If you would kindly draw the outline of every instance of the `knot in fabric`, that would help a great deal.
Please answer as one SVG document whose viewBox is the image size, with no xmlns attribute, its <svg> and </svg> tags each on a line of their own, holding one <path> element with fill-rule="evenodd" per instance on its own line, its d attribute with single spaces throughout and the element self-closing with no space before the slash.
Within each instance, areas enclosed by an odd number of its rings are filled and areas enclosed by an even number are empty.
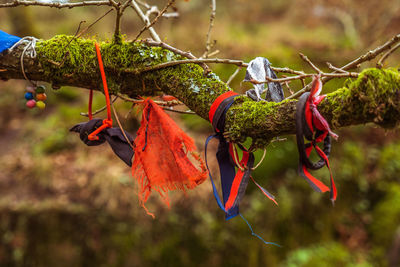
<svg viewBox="0 0 400 267">
<path fill-rule="evenodd" d="M 121 128 L 104 128 L 96 135 L 97 139 L 93 140 L 89 138 L 90 134 L 97 131 L 104 125 L 104 121 L 100 119 L 93 119 L 89 121 L 84 123 L 80 123 L 72 127 L 69 131 L 77 132 L 80 134 L 80 138 L 86 145 L 91 146 L 97 146 L 102 144 L 107 141 L 116 155 L 125 162 L 128 166 L 132 166 L 132 159 L 134 152 L 130 144 L 134 141 L 133 137 L 126 131 L 122 132 Z M 128 138 L 129 142 L 126 140 L 125 136 Z"/>
<path fill-rule="evenodd" d="M 325 192 L 330 191 L 330 197 L 333 203 L 336 200 L 337 192 L 330 166 L 329 160 L 329 156 L 331 149 L 331 136 L 337 140 L 338 136 L 332 132 L 328 123 L 318 110 L 317 106 L 325 97 L 324 95 L 318 96 L 322 89 L 322 83 L 319 76 L 315 76 L 313 80 L 311 91 L 303 94 L 300 98 L 296 106 L 296 137 L 299 156 L 299 166 L 298 170 L 300 175 L 305 178 L 312 188 L 318 192 Z M 325 166 L 329 167 L 331 187 L 330 189 L 323 183 L 309 173 L 308 169 L 316 170 Z M 319 157 L 319 161 L 313 163 L 310 159 L 310 157 L 313 147 Z M 323 142 L 323 148 L 321 149 L 317 144 Z M 310 143 L 305 143 L 304 136 L 309 142 Z"/>
</svg>

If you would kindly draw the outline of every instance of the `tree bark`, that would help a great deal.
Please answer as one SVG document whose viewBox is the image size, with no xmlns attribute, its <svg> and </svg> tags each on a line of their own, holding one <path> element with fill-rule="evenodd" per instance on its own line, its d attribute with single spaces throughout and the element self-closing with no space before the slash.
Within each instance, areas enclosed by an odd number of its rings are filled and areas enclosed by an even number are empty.
<svg viewBox="0 0 400 267">
<path fill-rule="evenodd" d="M 219 95 L 231 89 L 213 73 L 204 74 L 203 68 L 196 64 L 178 65 L 146 72 L 146 68 L 168 61 L 184 59 L 183 57 L 172 52 L 158 47 L 149 47 L 142 43 L 125 41 L 120 44 L 108 43 L 101 43 L 101 50 L 111 93 L 123 93 L 133 96 L 155 95 L 161 92 L 175 96 L 200 116 L 207 120 L 210 106 Z M 400 118 L 400 76 L 398 70 L 390 69 L 368 69 L 363 71 L 357 79 L 346 83 L 344 87 L 329 94 L 317 107 L 334 129 L 351 125 L 373 122 L 385 127 L 394 127 Z M 36 45 L 37 57 L 33 59 L 24 57 L 25 72 L 30 79 L 49 82 L 55 88 L 66 85 L 98 90 L 102 90 L 101 80 L 94 48 L 95 40 L 75 39 L 71 36 L 60 35 L 48 40 L 40 40 Z M 295 133 L 295 118 L 296 100 L 285 100 L 279 103 L 263 102 L 255 102 L 245 96 L 239 96 L 227 114 L 225 131 L 229 131 L 232 141 L 242 142 L 248 137 L 252 138 L 254 144 L 259 147 L 266 146 L 273 137 Z M 10 53 L 0 53 L 0 78 L 4 80 L 11 79 L 23 79 L 20 63 L 20 59 L 23 47 L 19 47 Z"/>
</svg>

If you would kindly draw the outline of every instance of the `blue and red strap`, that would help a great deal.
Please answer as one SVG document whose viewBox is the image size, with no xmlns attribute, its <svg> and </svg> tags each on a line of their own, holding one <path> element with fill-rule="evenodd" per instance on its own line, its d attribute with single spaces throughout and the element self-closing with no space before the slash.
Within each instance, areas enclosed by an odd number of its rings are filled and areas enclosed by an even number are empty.
<svg viewBox="0 0 400 267">
<path fill-rule="evenodd" d="M 304 93 L 300 98 L 297 104 L 296 111 L 296 133 L 297 145 L 299 153 L 299 174 L 304 177 L 313 189 L 318 192 L 325 192 L 330 191 L 330 197 L 333 203 L 336 200 L 337 192 L 329 162 L 329 156 L 331 148 L 331 136 L 336 139 L 337 135 L 331 131 L 329 125 L 323 116 L 318 111 L 317 106 L 323 99 L 326 96 L 319 96 L 322 87 L 322 83 L 317 75 L 313 81 L 311 93 Z M 321 168 L 326 165 L 329 168 L 331 187 L 330 189 L 323 183 L 312 175 L 310 173 L 308 169 L 316 170 Z M 315 149 L 320 159 L 316 162 L 311 162 L 310 155 L 313 148 Z M 317 145 L 323 141 L 323 150 Z M 304 137 L 311 143 L 304 144 Z"/>
<path fill-rule="evenodd" d="M 264 239 L 254 232 L 250 224 L 239 212 L 239 205 L 241 200 L 245 193 L 247 186 L 250 177 L 266 196 L 275 202 L 274 197 L 266 190 L 254 181 L 250 174 L 254 163 L 254 157 L 253 153 L 248 151 L 243 146 L 239 145 L 243 152 L 242 158 L 240 162 L 233 150 L 237 150 L 233 143 L 228 142 L 223 135 L 225 124 L 225 116 L 238 94 L 232 91 L 229 91 L 219 96 L 213 103 L 210 108 L 209 114 L 209 118 L 216 132 L 215 134 L 208 137 L 205 144 L 205 152 L 206 164 L 209 174 L 213 190 L 214 196 L 220 209 L 224 211 L 226 216 L 226 221 L 239 215 L 246 222 L 252 234 L 260 239 L 266 244 L 280 245 L 272 242 L 266 242 Z M 219 165 L 222 191 L 222 201 L 213 179 L 208 165 L 207 156 L 207 147 L 209 143 L 214 138 L 219 138 L 219 143 L 216 156 Z M 235 167 L 238 167 L 237 173 Z M 235 166 L 236 162 L 239 166 Z"/>
</svg>

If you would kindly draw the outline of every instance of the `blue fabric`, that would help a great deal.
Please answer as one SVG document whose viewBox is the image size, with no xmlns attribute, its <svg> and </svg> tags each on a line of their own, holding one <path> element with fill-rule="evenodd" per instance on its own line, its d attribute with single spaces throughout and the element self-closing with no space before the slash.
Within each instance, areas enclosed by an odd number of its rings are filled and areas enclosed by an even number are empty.
<svg viewBox="0 0 400 267">
<path fill-rule="evenodd" d="M 214 117 L 213 127 L 220 130 L 207 138 L 205 144 L 205 160 L 210 179 L 213 189 L 213 193 L 219 208 L 225 212 L 226 220 L 236 217 L 238 214 L 243 219 L 248 226 L 252 234 L 266 244 L 270 244 L 281 247 L 278 244 L 266 241 L 260 236 L 254 232 L 250 224 L 239 212 L 239 202 L 244 193 L 245 192 L 238 192 L 237 200 L 233 207 L 229 210 L 225 210 L 225 205 L 229 198 L 230 193 L 233 181 L 234 181 L 236 172 L 234 163 L 229 152 L 229 144 L 222 134 L 225 124 L 225 116 L 227 111 L 233 103 L 234 96 L 224 100 L 216 110 Z M 208 165 L 207 156 L 207 149 L 209 142 L 214 138 L 219 139 L 219 144 L 216 156 L 220 168 L 221 184 L 223 196 L 223 202 L 221 199 L 213 179 Z M 247 165 L 248 169 L 244 175 L 243 179 L 244 185 L 241 185 L 242 189 L 246 190 L 248 179 L 250 176 L 251 168 L 254 162 L 254 157 L 252 152 L 249 157 L 249 160 Z M 241 149 L 245 149 L 239 145 Z"/>
<path fill-rule="evenodd" d="M 208 165 L 207 158 L 207 148 L 209 141 L 215 137 L 219 136 L 216 134 L 208 137 L 205 144 L 205 153 L 206 165 L 209 175 L 212 185 L 213 189 L 213 193 L 219 207 L 225 212 L 226 212 L 223 204 L 222 203 L 218 193 L 218 191 L 212 177 L 211 172 Z"/>
<path fill-rule="evenodd" d="M 219 143 L 218 150 L 216 154 L 217 159 L 219 166 L 220 172 L 223 201 L 221 201 L 218 191 L 212 178 L 210 170 L 208 168 L 211 183 L 212 183 L 214 196 L 217 202 L 219 207 L 224 211 L 226 216 L 226 220 L 236 217 L 239 213 L 239 207 L 238 203 L 228 210 L 225 209 L 225 205 L 229 198 L 232 185 L 233 181 L 234 181 L 236 172 L 234 163 L 232 162 L 231 157 L 229 151 L 229 144 L 226 140 L 222 135 L 221 132 L 224 128 L 225 122 L 225 115 L 227 111 L 233 103 L 233 101 L 236 96 L 225 99 L 225 100 L 221 103 L 216 112 L 213 125 L 217 129 L 221 131 L 207 138 L 205 146 L 206 164 L 208 169 L 207 160 L 207 146 L 210 140 L 214 138 L 219 139 Z"/>
<path fill-rule="evenodd" d="M 9 34 L 5 32 L 0 30 L 0 53 L 7 49 L 11 47 L 21 39 L 20 37 L 14 36 Z"/>
<path fill-rule="evenodd" d="M 231 157 L 229 151 L 229 144 L 225 139 L 221 138 L 219 143 L 218 150 L 216 155 L 220 170 L 221 183 L 223 199 L 225 205 L 229 198 L 231 192 L 231 188 L 236 174 L 235 166 L 232 162 Z M 239 206 L 235 205 L 230 209 L 226 211 L 226 220 L 233 218 L 239 214 Z"/>
</svg>

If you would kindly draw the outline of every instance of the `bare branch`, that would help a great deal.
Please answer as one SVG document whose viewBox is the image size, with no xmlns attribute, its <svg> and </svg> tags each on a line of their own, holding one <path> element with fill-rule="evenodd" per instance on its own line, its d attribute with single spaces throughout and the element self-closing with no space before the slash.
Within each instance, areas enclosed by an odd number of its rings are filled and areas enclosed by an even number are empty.
<svg viewBox="0 0 400 267">
<path fill-rule="evenodd" d="M 294 74 L 301 75 L 306 74 L 302 71 L 299 71 L 293 70 L 289 68 L 285 67 L 286 68 L 272 67 L 271 65 L 271 69 L 275 71 L 276 72 L 283 73 Z M 248 65 L 247 63 L 242 65 L 245 67 L 249 66 Z"/>
<path fill-rule="evenodd" d="M 124 57 L 132 58 L 130 65 L 132 69 L 138 69 L 137 73 L 125 73 L 125 69 L 113 62 L 111 53 L 107 53 L 107 49 L 112 49 L 116 47 L 106 43 L 101 44 L 106 63 L 105 67 L 109 75 L 109 87 L 116 93 L 126 94 L 130 96 L 145 95 L 155 95 L 161 91 L 174 96 L 184 102 L 186 106 L 204 119 L 208 120 L 210 107 L 217 97 L 231 89 L 223 82 L 213 75 L 202 77 L 202 67 L 182 65 L 176 75 L 170 71 L 160 71 L 149 73 L 139 73 L 142 67 L 148 65 L 143 63 L 143 58 L 135 56 L 143 52 L 144 55 L 156 53 L 160 55 L 165 55 L 165 51 L 142 45 L 136 49 L 125 49 L 137 47 L 128 42 L 122 42 L 120 51 Z M 397 123 L 400 117 L 400 96 L 397 91 L 399 87 L 400 79 L 398 72 L 394 70 L 381 70 L 371 69 L 363 72 L 356 81 L 357 87 L 350 85 L 341 89 L 344 91 L 340 94 L 335 92 L 328 95 L 319 105 L 320 112 L 334 128 L 363 123 L 372 122 L 388 125 L 393 125 Z M 237 97 L 227 116 L 225 132 L 230 132 L 230 141 L 241 142 L 247 137 L 253 138 L 260 147 L 274 137 L 294 133 L 294 118 L 297 100 L 288 100 L 278 103 L 255 102 L 245 96 Z M 101 91 L 101 81 L 95 61 L 95 55 L 89 55 L 82 52 L 93 47 L 94 40 L 75 39 L 77 51 L 71 51 L 72 55 L 60 69 L 46 61 L 55 59 L 61 55 L 55 55 L 49 52 L 49 46 L 53 47 L 57 42 L 66 43 L 70 40 L 65 36 L 59 36 L 49 40 L 41 40 L 37 46 L 37 58 L 24 58 L 27 73 L 31 79 L 52 82 L 59 86 L 70 85 L 86 88 L 95 88 Z M 0 79 L 23 79 L 19 62 L 23 47 L 17 47 L 12 52 L 0 55 L 0 69 L 8 70 L 0 73 Z M 192 60 L 194 63 L 207 62 L 214 59 Z M 71 61 L 78 62 L 84 62 L 84 67 L 77 66 Z M 162 81 L 157 89 L 155 85 L 155 79 Z M 151 56 L 145 58 L 151 65 Z M 181 56 L 170 56 L 175 59 Z M 71 70 L 75 71 L 72 76 Z M 334 75 L 344 75 L 339 73 Z"/>
<path fill-rule="evenodd" d="M 399 43 L 396 45 L 391 49 L 384 54 L 379 60 L 377 64 L 377 68 L 382 68 L 383 66 L 384 61 L 398 48 L 400 47 L 400 43 Z"/>
<path fill-rule="evenodd" d="M 165 108 L 164 106 L 163 110 L 177 113 L 184 114 L 196 115 L 196 113 L 192 111 L 188 110 L 190 111 L 185 111 L 177 110 L 169 108 Z"/>
<path fill-rule="evenodd" d="M 123 72 L 127 73 L 131 73 L 138 74 L 150 71 L 152 71 L 168 67 L 176 66 L 176 65 L 192 63 L 198 64 L 203 63 L 214 63 L 231 64 L 239 66 L 242 66 L 246 64 L 243 61 L 239 60 L 223 59 L 214 58 L 210 59 L 189 59 L 179 60 L 167 62 L 137 70 L 126 70 Z"/>
<path fill-rule="evenodd" d="M 112 6 L 112 5 L 109 0 L 103 1 L 85 1 L 73 3 L 48 2 L 34 1 L 13 0 L 15 1 L 3 4 L 0 4 L 0 8 L 7 8 L 21 6 L 35 6 L 52 7 L 61 9 L 62 8 L 70 8 L 88 6 Z"/>
<path fill-rule="evenodd" d="M 329 69 L 330 69 L 337 72 L 344 73 L 348 73 L 348 72 L 342 69 L 336 67 L 331 64 L 332 63 L 326 62 L 327 65 Z"/>
<path fill-rule="evenodd" d="M 400 34 L 397 34 L 383 45 L 378 47 L 375 49 L 370 51 L 354 60 L 339 69 L 346 71 L 347 70 L 349 70 L 358 67 L 361 63 L 372 60 L 373 59 L 381 53 L 389 49 L 400 41 Z M 291 99 L 289 98 L 295 98 L 299 96 L 303 93 L 309 90 L 310 90 L 311 84 L 311 83 L 306 86 L 292 95 L 287 98 Z M 321 82 L 325 83 L 335 77 L 323 77 Z"/>
<path fill-rule="evenodd" d="M 208 58 L 209 54 L 210 51 L 213 45 L 211 43 L 211 31 L 213 27 L 216 14 L 216 0 L 211 0 L 211 10 L 209 28 L 207 34 L 206 48 L 204 53 L 202 56 L 202 58 Z"/>
<path fill-rule="evenodd" d="M 171 51 L 174 53 L 178 54 L 190 59 L 196 59 L 196 58 L 191 52 L 183 51 L 179 49 L 167 44 L 163 42 L 157 42 L 151 39 L 145 39 L 140 41 L 142 42 L 149 46 L 161 47 Z"/>
<path fill-rule="evenodd" d="M 114 40 L 116 43 L 120 43 L 121 42 L 120 31 L 121 18 L 126 8 L 130 5 L 131 1 L 132 0 L 126 0 L 121 6 L 121 3 L 114 0 L 110 0 L 110 2 L 116 11 L 116 21 L 114 35 Z"/>
<path fill-rule="evenodd" d="M 155 103 L 161 106 L 170 107 L 179 105 L 183 105 L 183 103 L 182 102 L 178 100 L 164 101 L 160 101 L 154 100 Z M 127 96 L 123 94 L 119 93 L 117 93 L 117 96 L 122 99 L 128 102 L 134 103 L 135 104 L 142 103 L 145 101 L 142 99 L 134 99 Z"/>
<path fill-rule="evenodd" d="M 320 74 L 321 73 L 323 72 L 310 61 L 308 57 L 301 53 L 299 53 L 300 56 L 302 60 L 303 60 L 313 68 L 316 72 Z"/>
<path fill-rule="evenodd" d="M 276 79 L 268 77 L 265 77 L 266 80 L 264 81 L 251 80 L 250 82 L 254 84 L 259 84 L 273 82 L 278 82 L 283 83 L 289 81 L 301 79 L 303 79 L 314 76 L 315 74 L 313 73 L 309 73 L 311 74 L 306 74 L 281 78 L 276 78 Z M 356 78 L 358 77 L 358 73 L 353 72 L 337 73 L 326 73 L 323 72 L 319 73 L 322 77 L 327 77 L 342 78 L 347 77 Z"/>
<path fill-rule="evenodd" d="M 171 46 L 163 42 L 156 42 L 150 39 L 144 39 L 146 40 L 142 40 L 142 42 L 149 46 L 155 46 L 164 48 L 171 51 L 172 52 L 183 56 L 190 59 L 197 59 L 192 53 L 187 51 L 183 51 L 177 48 Z M 210 70 L 208 66 L 205 63 L 201 64 L 201 65 L 206 72 L 209 72 Z"/>
<path fill-rule="evenodd" d="M 93 112 L 92 111 L 92 115 L 96 115 L 102 112 L 103 111 L 107 108 L 107 106 L 103 106 L 103 107 Z M 81 112 L 80 115 L 85 117 L 89 117 L 89 114 L 87 113 Z M 117 95 L 115 98 L 111 100 L 111 103 L 113 103 L 118 99 Z"/>
<path fill-rule="evenodd" d="M 128 144 L 130 145 L 133 150 L 134 150 L 136 146 L 135 144 L 130 142 L 129 138 L 128 138 L 122 125 L 120 122 L 119 117 L 113 104 L 111 104 L 111 105 L 113 112 L 115 118 L 119 127 L 120 128 L 123 135 Z"/>
<path fill-rule="evenodd" d="M 146 26 L 148 26 L 150 25 L 150 21 L 149 19 L 143 12 L 140 8 L 138 4 L 137 4 L 135 0 L 131 0 L 132 2 L 132 6 L 133 8 L 136 12 L 139 17 L 143 22 Z M 151 26 L 148 28 L 151 35 L 154 40 L 158 42 L 161 42 L 161 40 L 157 33 L 155 32 L 154 28 L 152 28 Z"/>
<path fill-rule="evenodd" d="M 176 0 L 169 0 L 167 4 L 163 9 L 155 18 L 151 23 L 143 27 L 137 35 L 133 41 L 136 41 L 144 31 L 148 29 L 154 25 L 158 20 L 167 10 L 175 1 Z"/>
<path fill-rule="evenodd" d="M 242 68 L 243 67 L 238 67 L 232 75 L 231 75 L 226 83 L 227 83 L 228 86 L 237 75 L 240 71 Z"/>
<path fill-rule="evenodd" d="M 356 59 L 342 67 L 341 69 L 345 70 L 349 70 L 355 68 L 362 63 L 373 59 L 380 54 L 385 51 L 389 49 L 400 41 L 400 34 L 398 34 L 381 46 L 376 48 L 376 49 L 370 51 Z M 326 79 L 327 82 L 330 79 Z"/>
</svg>

